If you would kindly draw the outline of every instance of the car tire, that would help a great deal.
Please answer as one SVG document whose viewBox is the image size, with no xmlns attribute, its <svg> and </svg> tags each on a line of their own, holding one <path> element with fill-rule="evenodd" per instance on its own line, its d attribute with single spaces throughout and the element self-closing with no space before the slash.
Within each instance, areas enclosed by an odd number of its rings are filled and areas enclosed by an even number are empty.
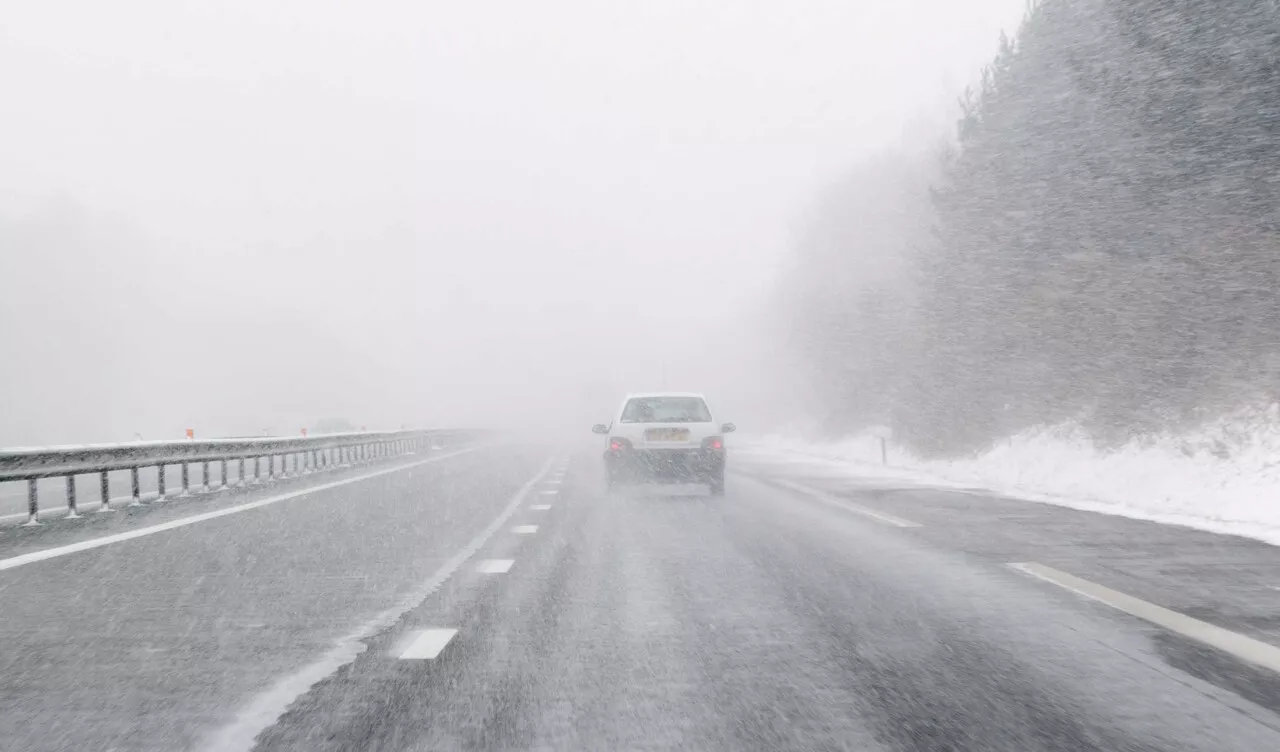
<svg viewBox="0 0 1280 752">
<path fill-rule="evenodd" d="M 720 477 L 712 479 L 709 483 L 710 492 L 712 496 L 725 496 L 725 485 L 723 476 Z"/>
</svg>

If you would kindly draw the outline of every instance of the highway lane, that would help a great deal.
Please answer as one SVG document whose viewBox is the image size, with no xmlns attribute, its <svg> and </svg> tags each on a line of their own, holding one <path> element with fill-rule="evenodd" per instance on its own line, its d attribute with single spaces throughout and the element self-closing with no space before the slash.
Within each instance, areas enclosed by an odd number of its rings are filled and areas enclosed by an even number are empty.
<svg viewBox="0 0 1280 752">
<path fill-rule="evenodd" d="M 1280 674 L 1014 569 L 1010 563 L 1037 562 L 1268 645 L 1280 644 L 1280 559 L 1276 548 L 1244 540 L 994 497 L 841 475 L 745 452 L 735 460 L 726 498 L 711 498 L 701 488 L 648 486 L 606 494 L 596 455 L 512 447 L 477 452 L 142 538 L 0 572 L 0 598 L 6 607 L 0 642 L 0 737 L 14 749 L 392 750 L 487 749 L 1206 750 L 1280 750 Z"/>
<path fill-rule="evenodd" d="M 546 459 L 544 452 L 498 447 L 454 456 L 448 451 L 408 468 L 174 529 L 0 571 L 0 677 L 0 748 L 18 750 L 174 750 L 195 748 L 206 734 L 233 721 L 243 704 L 414 592 L 492 521 Z M 0 559 L 101 537 L 279 495 L 280 488 L 266 488 L 220 500 L 177 502 L 142 511 L 47 526 L 39 531 L 11 530 L 0 537 Z M 369 466 L 345 472 L 346 479 L 381 472 L 384 468 Z"/>
<path fill-rule="evenodd" d="M 539 520 L 536 534 L 499 536 L 481 556 L 512 562 L 506 574 L 466 573 L 374 640 L 348 669 L 317 684 L 258 738 L 256 750 L 614 749 L 1069 750 L 1280 750 L 1280 685 L 1270 673 L 1210 650 L 1200 657 L 1223 673 L 1252 679 L 1246 690 L 1173 660 L 1200 650 L 1187 639 L 1013 570 L 1004 556 L 976 554 L 965 548 L 989 518 L 970 524 L 961 505 L 940 517 L 936 491 L 911 491 L 935 499 L 929 522 L 906 528 L 872 515 L 887 488 L 874 482 L 843 489 L 841 498 L 859 503 L 857 512 L 768 482 L 785 478 L 789 467 L 758 464 L 733 477 L 726 499 L 709 498 L 697 489 L 644 488 L 606 495 L 592 456 L 578 458 L 549 511 L 526 511 L 525 520 Z M 431 630 L 456 630 L 433 658 L 403 657 Z M 1132 522 L 1092 515 L 1089 523 L 1104 529 Z M 906 505 L 897 504 L 890 516 L 908 522 Z M 1141 539 L 1128 546 L 1130 558 L 1141 559 Z M 1280 576 L 1280 560 L 1270 555 L 1271 574 Z M 1234 543 L 1265 560 L 1248 541 Z M 1055 563 L 1071 562 L 1060 549 Z"/>
</svg>

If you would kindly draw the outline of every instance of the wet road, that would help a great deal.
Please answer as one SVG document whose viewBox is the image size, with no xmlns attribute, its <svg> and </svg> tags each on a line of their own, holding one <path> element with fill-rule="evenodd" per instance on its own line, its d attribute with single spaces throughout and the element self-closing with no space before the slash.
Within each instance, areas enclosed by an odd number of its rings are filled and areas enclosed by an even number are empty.
<svg viewBox="0 0 1280 752">
<path fill-rule="evenodd" d="M 5 749 L 228 750 L 670 749 L 995 750 L 1280 750 L 1280 676 L 1267 667 L 1268 647 L 1280 644 L 1280 549 L 1244 540 L 971 493 L 907 487 L 745 453 L 736 455 L 724 499 L 694 487 L 642 486 L 606 494 L 597 456 L 509 446 L 408 463 L 405 468 L 348 483 L 194 524 L 0 571 L 4 620 L 0 643 L 0 746 Z M 240 499 L 189 503 L 75 530 L 7 531 L 0 538 L 0 560 L 131 529 L 281 493 L 268 489 Z M 1061 573 L 1081 587 L 1129 596 L 1128 613 L 1051 581 Z M 1198 625 L 1226 630 L 1243 641 L 1213 648 L 1183 634 Z M 1197 621 L 1161 626 L 1163 610 Z"/>
</svg>

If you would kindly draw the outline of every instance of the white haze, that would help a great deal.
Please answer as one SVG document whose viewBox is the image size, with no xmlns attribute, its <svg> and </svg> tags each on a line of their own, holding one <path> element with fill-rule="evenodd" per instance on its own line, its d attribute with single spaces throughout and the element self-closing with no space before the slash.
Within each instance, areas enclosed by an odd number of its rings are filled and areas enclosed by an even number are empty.
<svg viewBox="0 0 1280 752">
<path fill-rule="evenodd" d="M 568 0 L 440 3 L 251 0 L 232 2 L 3 0 L 0 41 L 0 445 L 179 436 L 187 426 L 202 434 L 289 433 L 326 417 L 345 417 L 358 426 L 545 424 L 560 430 L 600 416 L 622 390 L 666 386 L 709 391 L 740 424 L 765 411 L 768 353 L 755 352 L 754 321 L 809 206 L 856 160 L 902 141 L 905 131 L 947 133 L 958 93 L 993 52 L 1000 28 L 1012 29 L 1023 9 L 1020 0 L 713 2 Z"/>
</svg>

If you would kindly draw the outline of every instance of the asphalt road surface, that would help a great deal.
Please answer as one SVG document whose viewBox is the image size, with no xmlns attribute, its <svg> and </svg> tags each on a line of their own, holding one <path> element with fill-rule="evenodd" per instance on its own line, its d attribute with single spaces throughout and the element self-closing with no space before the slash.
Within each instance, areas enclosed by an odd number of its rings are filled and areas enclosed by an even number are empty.
<svg viewBox="0 0 1280 752">
<path fill-rule="evenodd" d="M 598 454 L 549 447 L 507 446 L 443 452 L 311 479 L 0 533 L 0 750 L 868 750 L 1007 751 L 1280 750 L 1280 550 L 1262 543 L 968 492 L 912 487 L 746 452 L 735 453 L 724 499 L 690 486 L 638 486 L 606 494 Z"/>
</svg>

